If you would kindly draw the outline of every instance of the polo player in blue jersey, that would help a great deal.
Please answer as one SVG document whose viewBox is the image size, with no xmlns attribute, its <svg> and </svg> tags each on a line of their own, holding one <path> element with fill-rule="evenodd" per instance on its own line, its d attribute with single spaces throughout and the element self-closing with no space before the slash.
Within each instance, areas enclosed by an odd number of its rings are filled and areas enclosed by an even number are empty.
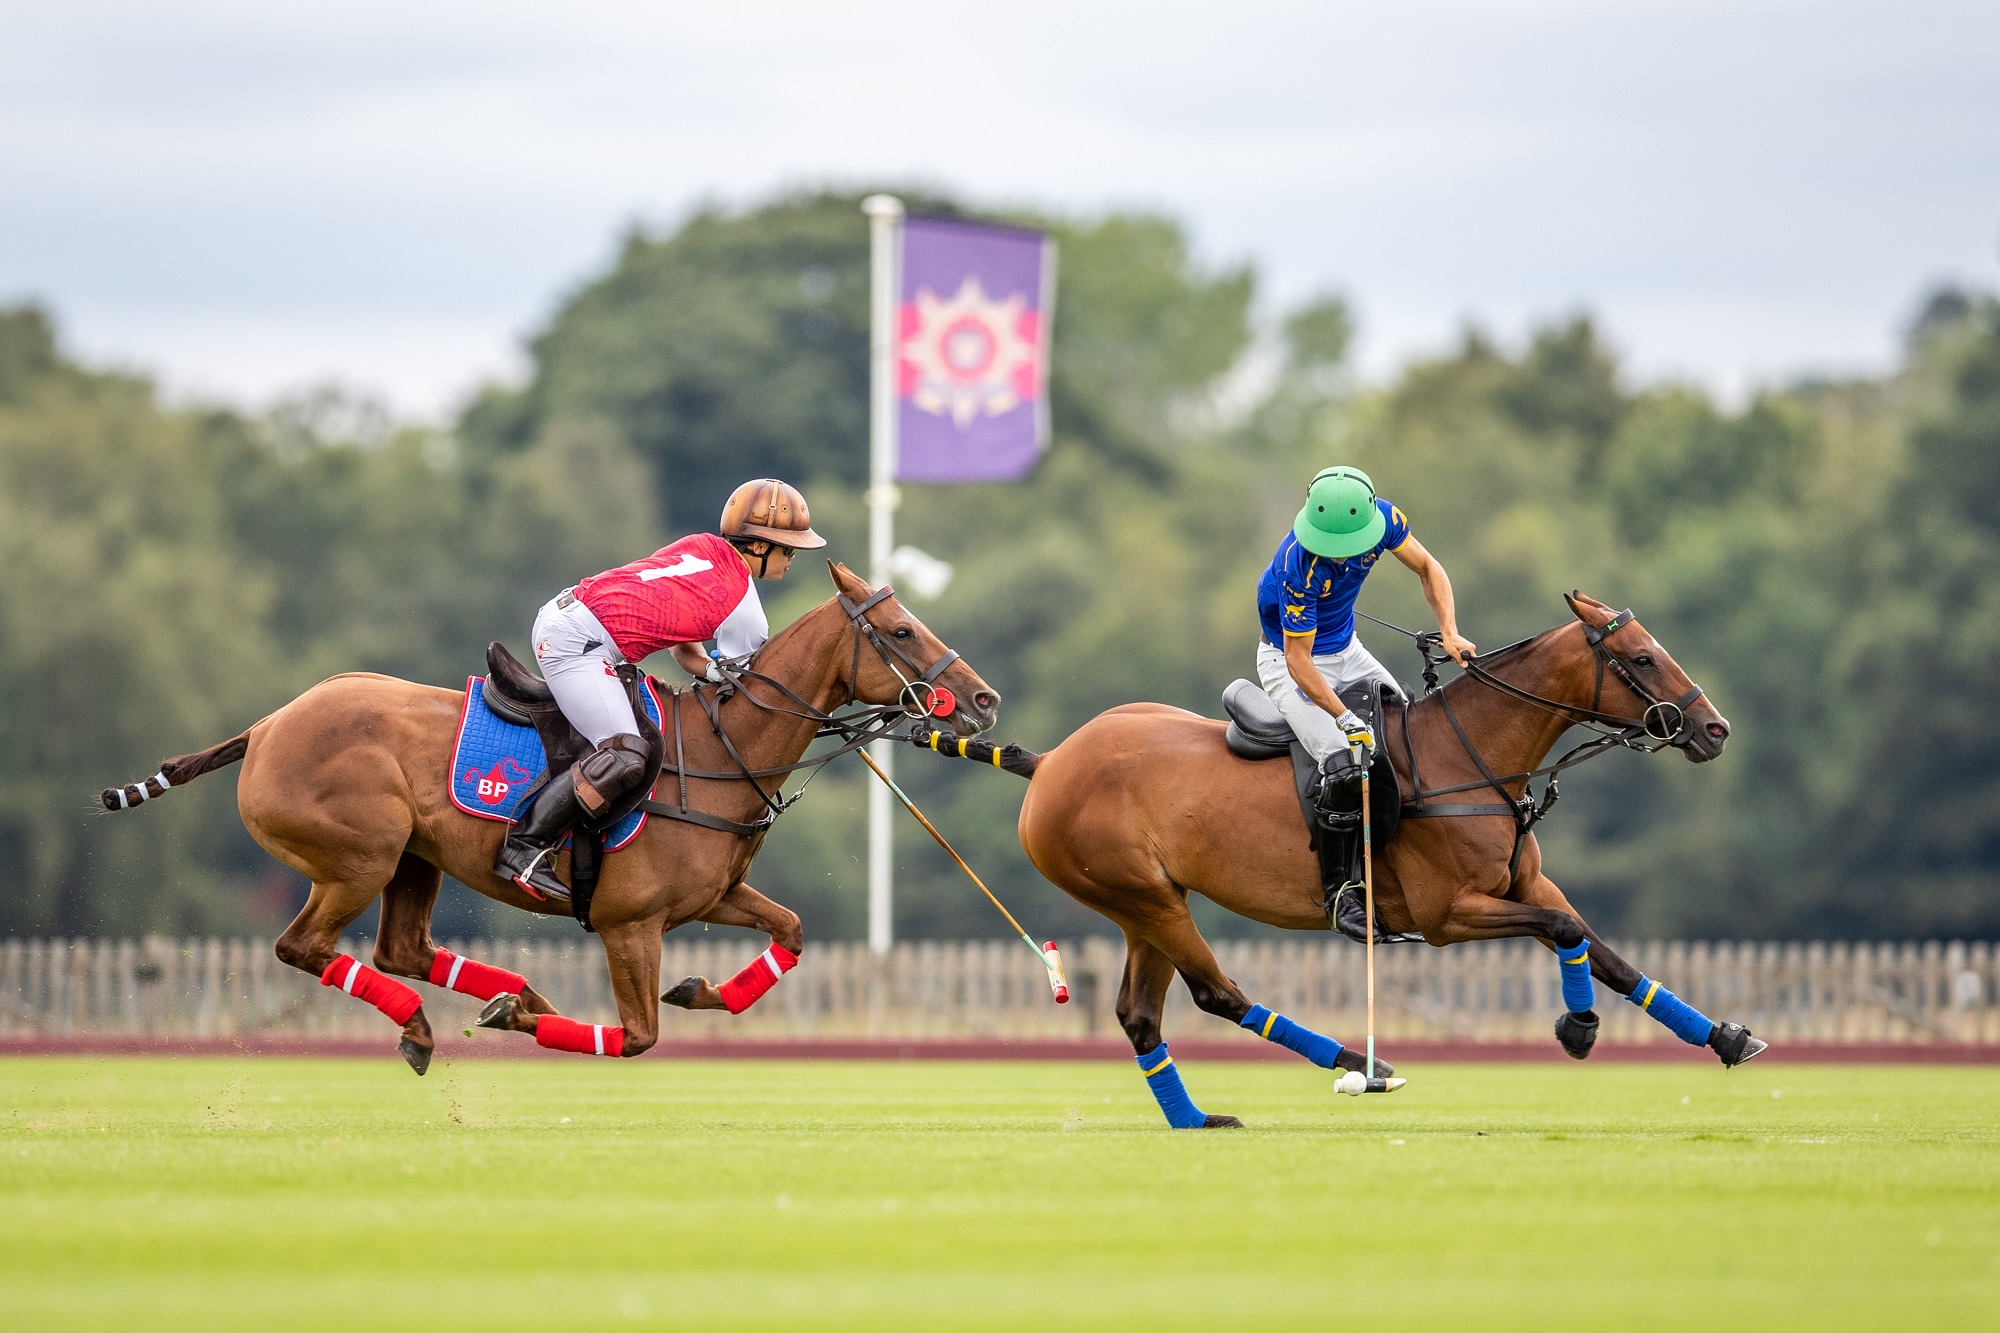
<svg viewBox="0 0 2000 1333">
<path fill-rule="evenodd" d="M 1337 466 L 1321 470 L 1310 482 L 1305 503 L 1259 582 L 1257 599 L 1262 635 L 1256 654 L 1259 681 L 1321 772 L 1315 804 L 1321 817 L 1321 862 L 1329 908 L 1343 930 L 1358 934 L 1359 893 L 1348 893 L 1359 851 L 1359 782 L 1362 768 L 1355 765 L 1349 747 L 1360 747 L 1364 766 L 1377 744 L 1366 720 L 1344 705 L 1338 692 L 1373 679 L 1394 688 L 1397 682 L 1363 645 L 1356 631 L 1354 606 L 1362 584 L 1385 551 L 1417 575 L 1440 629 L 1442 650 L 1455 661 L 1476 654 L 1475 645 L 1458 633 L 1452 589 L 1446 570 L 1411 533 L 1408 519 L 1393 503 L 1378 496 L 1370 478 L 1356 468 Z"/>
</svg>

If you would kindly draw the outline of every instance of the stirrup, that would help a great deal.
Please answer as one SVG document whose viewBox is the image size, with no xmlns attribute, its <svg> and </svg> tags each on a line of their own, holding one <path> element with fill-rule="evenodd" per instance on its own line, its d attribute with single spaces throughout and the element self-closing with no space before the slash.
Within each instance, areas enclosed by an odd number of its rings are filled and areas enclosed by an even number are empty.
<svg viewBox="0 0 2000 1333">
<path fill-rule="evenodd" d="M 1367 942 L 1365 885 L 1351 882 L 1334 891 L 1327 912 L 1330 921 L 1340 933 L 1357 942 Z M 1376 923 L 1375 944 L 1423 942 L 1424 937 L 1420 933 L 1386 932 L 1378 916 Z"/>
<path fill-rule="evenodd" d="M 537 901 L 559 900 L 565 903 L 571 900 L 570 891 L 554 876 L 553 859 L 558 849 L 554 844 L 538 849 L 525 867 L 517 872 L 508 872 L 513 883 Z M 503 845 L 502 861 L 504 865 L 506 851 Z"/>
</svg>

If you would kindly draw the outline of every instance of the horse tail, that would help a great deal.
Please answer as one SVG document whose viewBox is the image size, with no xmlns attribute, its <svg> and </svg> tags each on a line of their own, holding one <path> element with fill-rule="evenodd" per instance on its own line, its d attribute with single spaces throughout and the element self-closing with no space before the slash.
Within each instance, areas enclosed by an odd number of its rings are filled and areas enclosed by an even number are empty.
<svg viewBox="0 0 2000 1333">
<path fill-rule="evenodd" d="M 125 787 L 103 789 L 99 798 L 105 810 L 114 812 L 134 807 L 149 799 L 157 799 L 172 787 L 183 785 L 208 772 L 240 761 L 248 751 L 249 735 L 247 731 L 237 737 L 196 753 L 165 759 L 156 775 Z"/>
<path fill-rule="evenodd" d="M 938 730 L 918 731 L 911 739 L 914 744 L 942 755 L 959 757 L 978 763 L 989 765 L 1031 780 L 1044 755 L 1013 744 L 999 746 L 978 739 L 952 737 Z"/>
</svg>

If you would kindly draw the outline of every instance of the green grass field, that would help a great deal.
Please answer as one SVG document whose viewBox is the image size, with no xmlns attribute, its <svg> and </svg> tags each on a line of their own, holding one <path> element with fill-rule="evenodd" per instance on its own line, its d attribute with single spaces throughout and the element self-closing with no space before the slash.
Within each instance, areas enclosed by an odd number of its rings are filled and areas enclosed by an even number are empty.
<svg viewBox="0 0 2000 1333">
<path fill-rule="evenodd" d="M 1411 1086 L 1393 1096 L 1338 1100 L 1307 1066 L 1197 1064 L 1185 1072 L 1199 1104 L 1249 1121 L 1245 1132 L 1167 1132 L 1130 1064 L 444 1062 L 419 1081 L 385 1048 L 382 1061 L 75 1059 L 0 1060 L 0 1324 L 8 1328 L 454 1328 L 547 1330 L 655 1325 L 709 1328 L 1325 1328 L 1360 1320 L 1403 1328 L 1577 1327 L 1611 1318 L 1619 1329 L 1995 1327 L 2000 1308 L 2000 1070 L 1656 1066 L 1413 1067 Z"/>
</svg>

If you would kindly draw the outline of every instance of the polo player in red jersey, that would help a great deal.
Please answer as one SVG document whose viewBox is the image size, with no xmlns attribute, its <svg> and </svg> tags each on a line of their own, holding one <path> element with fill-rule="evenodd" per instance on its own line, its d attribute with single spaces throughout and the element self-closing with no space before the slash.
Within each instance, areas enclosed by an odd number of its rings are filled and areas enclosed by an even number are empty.
<svg viewBox="0 0 2000 1333">
<path fill-rule="evenodd" d="M 700 647 L 713 638 L 718 658 L 740 660 L 758 651 L 769 637 L 769 626 L 753 579 L 781 580 L 798 550 L 822 548 L 826 541 L 811 529 L 807 503 L 796 488 L 778 479 L 759 479 L 739 485 L 723 508 L 718 534 L 695 533 L 635 562 L 584 579 L 543 606 L 533 625 L 534 654 L 543 677 L 564 715 L 595 748 L 548 783 L 518 811 L 494 870 L 536 898 L 569 899 L 569 890 L 553 873 L 554 854 L 565 833 L 584 815 L 596 817 L 644 779 L 645 751 L 628 694 L 614 669 L 665 648 L 691 676 L 719 679 L 713 660 Z"/>
</svg>

